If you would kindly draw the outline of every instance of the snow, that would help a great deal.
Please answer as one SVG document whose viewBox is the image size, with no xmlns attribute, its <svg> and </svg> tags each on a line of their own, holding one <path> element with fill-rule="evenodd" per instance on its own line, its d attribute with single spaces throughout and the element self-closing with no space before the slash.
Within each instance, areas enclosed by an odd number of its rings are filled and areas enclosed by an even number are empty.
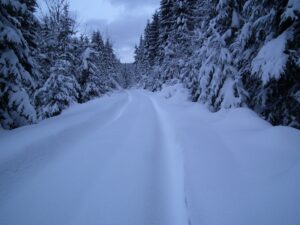
<svg viewBox="0 0 300 225">
<path fill-rule="evenodd" d="M 89 69 L 88 62 L 90 60 L 91 54 L 95 53 L 94 52 L 91 48 L 87 48 L 83 53 L 82 56 L 83 68 L 84 70 L 88 70 Z"/>
<path fill-rule="evenodd" d="M 234 93 L 235 83 L 233 79 L 228 79 L 224 81 L 223 88 L 220 90 L 222 99 L 218 99 L 219 102 L 221 102 L 221 108 L 227 109 L 228 108 L 234 107 L 238 107 L 241 101 L 239 97 L 234 96 Z"/>
<path fill-rule="evenodd" d="M 253 59 L 252 64 L 252 74 L 258 73 L 261 74 L 261 78 L 264 84 L 266 84 L 269 80 L 273 78 L 275 79 L 279 79 L 285 68 L 288 57 L 288 55 L 284 53 L 289 34 L 288 30 L 282 34 L 266 43 L 260 50 L 255 58 Z"/>
<path fill-rule="evenodd" d="M 240 20 L 241 16 L 234 10 L 232 14 L 232 18 L 231 27 L 239 29 L 237 28 L 240 28 L 241 24 L 241 18 Z"/>
<path fill-rule="evenodd" d="M 289 0 L 288 3 L 287 7 L 283 14 L 281 19 L 283 20 L 281 21 L 284 21 L 288 19 L 288 18 L 292 18 L 290 19 L 294 20 L 298 19 L 297 12 L 299 13 L 300 9 L 300 1 L 298 0 Z"/>
<path fill-rule="evenodd" d="M 296 92 L 294 96 L 294 97 L 300 104 L 300 90 Z"/>
<path fill-rule="evenodd" d="M 14 29 L 11 27 L 4 27 L 2 23 L 1 25 L 1 29 L 0 38 L 2 41 L 3 39 L 6 40 L 11 43 L 11 42 L 16 44 L 20 44 L 20 46 L 23 42 L 23 39 L 22 41 L 20 33 L 18 30 Z"/>
<path fill-rule="evenodd" d="M 37 118 L 35 110 L 33 106 L 31 105 L 30 100 L 28 95 L 24 90 L 20 90 L 16 87 L 14 87 L 15 89 L 10 93 L 9 98 L 8 104 L 9 108 L 14 108 L 17 110 L 11 112 L 11 116 L 17 124 L 21 125 L 25 125 L 28 124 L 28 120 L 32 121 L 36 121 Z"/>
<path fill-rule="evenodd" d="M 183 89 L 183 85 L 179 83 L 175 83 L 171 85 L 164 84 L 162 85 L 162 89 L 161 91 L 156 93 L 158 96 L 173 102 L 180 102 L 188 100 L 188 90 L 184 88 Z"/>
<path fill-rule="evenodd" d="M 81 105 L 74 105 L 59 116 L 45 120 L 38 124 L 9 131 L 0 130 L 0 216 L 1 224 L 8 225 L 22 224 L 39 225 L 78 225 L 108 224 L 117 225 L 186 225 L 190 224 L 225 225 L 239 224 L 248 225 L 283 224 L 296 225 L 300 224 L 299 212 L 300 206 L 300 131 L 289 127 L 274 127 L 260 118 L 251 110 L 244 108 L 222 110 L 216 113 L 210 113 L 202 104 L 187 102 L 187 91 L 178 84 L 171 87 L 165 86 L 161 92 L 151 93 L 141 90 L 121 91 Z"/>
</svg>

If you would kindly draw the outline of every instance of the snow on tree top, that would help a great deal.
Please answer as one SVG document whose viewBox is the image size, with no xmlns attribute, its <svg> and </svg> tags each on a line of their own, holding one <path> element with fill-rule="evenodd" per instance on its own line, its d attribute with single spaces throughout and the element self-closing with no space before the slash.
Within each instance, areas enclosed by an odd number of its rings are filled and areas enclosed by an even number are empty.
<svg viewBox="0 0 300 225">
<path fill-rule="evenodd" d="M 282 74 L 286 64 L 288 57 L 288 55 L 284 53 L 284 52 L 288 38 L 288 32 L 284 32 L 284 33 L 280 35 L 276 38 L 271 40 L 264 45 L 258 53 L 257 55 L 252 62 L 252 74 L 258 74 L 260 75 L 263 82 L 265 85 L 271 78 L 279 79 L 281 74 Z"/>
</svg>

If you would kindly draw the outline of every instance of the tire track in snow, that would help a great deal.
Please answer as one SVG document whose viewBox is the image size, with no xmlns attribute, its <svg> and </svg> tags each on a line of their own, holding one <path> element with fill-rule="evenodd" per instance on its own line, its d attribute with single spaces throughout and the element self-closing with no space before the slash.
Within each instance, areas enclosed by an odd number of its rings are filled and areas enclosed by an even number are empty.
<svg viewBox="0 0 300 225">
<path fill-rule="evenodd" d="M 177 139 L 176 141 L 176 135 L 169 121 L 168 116 L 166 113 L 153 98 L 146 96 L 150 101 L 154 109 L 160 128 L 161 136 L 163 145 L 161 150 L 164 151 L 163 159 L 166 166 L 166 171 L 164 171 L 169 178 L 169 189 L 170 189 L 168 193 L 170 202 L 170 214 L 174 216 L 172 224 L 174 225 L 178 224 L 179 225 L 192 225 L 191 220 L 188 215 L 188 201 L 186 193 L 185 178 L 185 165 L 183 151 Z"/>
</svg>

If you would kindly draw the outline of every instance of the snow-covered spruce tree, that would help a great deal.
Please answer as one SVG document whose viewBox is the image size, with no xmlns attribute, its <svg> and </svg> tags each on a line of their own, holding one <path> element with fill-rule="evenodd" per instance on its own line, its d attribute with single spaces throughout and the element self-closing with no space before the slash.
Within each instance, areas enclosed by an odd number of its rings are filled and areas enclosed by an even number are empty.
<svg viewBox="0 0 300 225">
<path fill-rule="evenodd" d="M 76 52 L 76 41 L 73 35 L 77 32 L 75 31 L 76 21 L 71 16 L 69 10 L 69 4 L 67 0 L 48 0 L 47 3 L 47 7 L 40 18 L 41 24 L 38 30 L 39 39 L 38 40 L 38 55 L 36 56 L 39 66 L 39 70 L 38 87 L 42 87 L 51 74 L 49 72 L 52 66 L 53 67 L 57 60 L 61 55 L 66 53 L 66 57 L 72 62 L 72 66 L 73 74 L 76 69 L 74 65 L 78 65 L 78 61 L 77 61 L 75 56 Z"/>
<path fill-rule="evenodd" d="M 242 54 L 239 52 L 235 55 L 240 55 L 238 59 L 239 70 L 246 88 L 250 94 L 248 104 L 252 108 L 272 123 L 276 125 L 280 124 L 289 125 L 300 128 L 300 104 L 296 97 L 299 90 L 299 45 L 296 44 L 299 37 L 299 4 L 295 1 L 285 1 L 265 2 L 263 3 L 249 0 L 245 3 L 243 11 L 243 16 L 246 20 L 238 38 L 239 43 Z"/>
<path fill-rule="evenodd" d="M 183 61 L 190 55 L 192 51 L 190 41 L 191 43 L 192 34 L 195 25 L 193 15 L 195 7 L 195 1 L 181 0 L 176 0 L 174 1 L 173 12 L 173 17 L 174 17 L 172 25 L 173 46 L 172 47 L 176 58 Z"/>
<path fill-rule="evenodd" d="M 149 66 L 147 60 L 145 52 L 145 45 L 144 38 L 141 36 L 140 38 L 139 45 L 135 47 L 135 60 L 134 67 L 135 65 L 136 74 L 134 79 L 136 84 L 139 86 L 145 87 L 145 84 L 147 80 L 149 75 L 148 74 L 150 70 L 149 71 Z"/>
<path fill-rule="evenodd" d="M 79 82 L 81 86 L 82 93 L 82 97 L 81 101 L 84 102 L 88 101 L 96 97 L 100 96 L 106 92 L 105 87 L 105 81 L 103 78 L 104 74 L 97 65 L 99 58 L 99 53 L 96 48 L 93 47 L 94 45 L 88 43 L 88 44 L 81 56 L 80 73 L 80 77 Z"/>
<path fill-rule="evenodd" d="M 159 35 L 159 18 L 157 13 L 155 13 L 151 22 L 149 20 L 148 22 L 144 32 L 144 38 L 141 43 L 142 45 L 143 43 L 142 49 L 143 47 L 142 54 L 143 52 L 142 61 L 143 61 L 142 66 L 144 70 L 143 79 L 143 86 L 147 89 L 153 91 L 157 90 L 159 85 L 159 79 L 157 79 L 157 74 L 156 67 L 157 69 L 159 63 L 158 60 L 159 47 L 158 43 Z"/>
<path fill-rule="evenodd" d="M 113 50 L 113 46 L 110 40 L 108 38 L 105 43 L 104 58 L 106 73 L 106 85 L 107 91 L 111 91 L 111 90 L 120 88 L 119 81 L 121 78 L 121 64 L 119 60 L 116 56 Z"/>
<path fill-rule="evenodd" d="M 59 115 L 62 111 L 78 101 L 80 88 L 74 76 L 69 74 L 70 68 L 71 67 L 70 62 L 62 58 L 62 59 L 57 60 L 55 65 L 51 68 L 50 75 L 43 87 L 36 92 L 35 100 L 38 107 L 38 111 L 41 117 L 42 118 L 46 118 L 54 116 Z"/>
<path fill-rule="evenodd" d="M 90 44 L 89 39 L 88 37 L 82 34 L 81 33 L 80 37 L 72 37 L 71 44 L 72 48 L 69 50 L 71 51 L 73 56 L 74 56 L 72 63 L 74 66 L 74 73 L 75 77 L 79 84 L 80 84 L 81 75 L 82 67 L 80 66 L 78 66 L 82 64 L 82 55 L 83 53 L 89 45 Z"/>
<path fill-rule="evenodd" d="M 37 88 L 38 88 L 42 87 L 50 75 L 49 72 L 54 60 L 56 56 L 55 52 L 57 43 L 56 38 L 55 32 L 53 30 L 52 25 L 48 16 L 46 16 L 40 19 L 40 25 L 38 28 L 38 37 L 37 41 L 38 47 L 37 54 L 35 55 L 35 59 L 38 63 L 37 64 L 37 68 L 39 72 L 38 75 L 39 75 L 37 79 Z"/>
<path fill-rule="evenodd" d="M 164 83 L 178 77 L 179 72 L 177 67 L 172 67 L 171 65 L 175 64 L 174 60 L 175 56 L 175 51 L 174 53 L 175 45 L 175 39 L 173 30 L 174 28 L 174 24 L 176 23 L 176 19 L 174 16 L 174 1 L 176 0 L 171 0 L 166 3 L 161 5 L 160 24 L 161 24 L 160 29 L 160 40 L 159 38 L 160 54 L 161 58 L 160 59 L 160 64 L 161 78 L 163 83 Z"/>
<path fill-rule="evenodd" d="M 273 124 L 281 124 L 299 127 L 300 122 L 299 107 L 299 45 L 297 41 L 299 37 L 299 12 L 300 4 L 295 0 L 260 1 L 256 0 L 212 0 L 193 1 L 175 0 L 162 0 L 159 15 L 159 22 L 158 57 L 149 59 L 149 39 L 151 35 L 150 22 L 146 27 L 144 36 L 141 40 L 139 46 L 136 50 L 136 60 L 135 64 L 140 71 L 143 82 L 151 90 L 155 90 L 153 84 L 161 84 L 177 78 L 191 91 L 192 100 L 207 104 L 210 109 L 214 111 L 224 108 L 236 107 L 247 104 L 253 109 Z M 153 61 L 159 64 L 158 70 L 153 65 Z"/>
<path fill-rule="evenodd" d="M 147 51 L 146 56 L 150 66 L 154 66 L 157 62 L 156 63 L 159 53 L 159 15 L 157 12 L 153 15 L 151 23 L 149 23 L 145 30 L 145 47 Z"/>
<path fill-rule="evenodd" d="M 165 59 L 166 55 L 165 54 L 165 48 L 167 47 L 169 38 L 171 34 L 173 20 L 174 20 L 173 14 L 173 10 L 174 0 L 161 0 L 159 14 L 160 25 L 159 30 L 159 58 L 160 62 Z"/>
<path fill-rule="evenodd" d="M 175 67 L 178 74 L 174 75 L 187 87 L 192 88 L 195 84 L 191 85 L 191 81 L 196 84 L 196 71 L 193 62 L 189 61 L 194 50 L 192 41 L 194 36 L 195 28 L 196 24 L 195 15 L 196 5 L 197 1 L 193 0 L 188 1 L 186 0 L 176 0 L 174 3 L 174 12 L 175 22 L 172 29 L 173 44 L 172 48 L 173 48 L 172 52 L 174 52 L 174 57 L 170 63 L 169 67 L 174 69 Z M 196 99 L 197 92 L 195 94 L 193 90 L 192 93 L 193 99 Z"/>
<path fill-rule="evenodd" d="M 35 23 L 34 14 L 35 1 L 31 1 L 27 3 L 23 3 L 23 1 L 13 0 L 1 0 L 0 3 L 0 122 L 2 127 L 7 129 L 14 128 L 34 122 L 36 119 L 36 112 L 30 101 L 30 96 L 34 89 L 35 85 L 33 78 L 33 69 L 34 70 L 29 49 L 30 40 L 28 39 L 34 38 L 34 33 L 29 31 L 35 29 L 30 26 Z"/>
<path fill-rule="evenodd" d="M 211 110 L 215 111 L 221 108 L 227 108 L 240 106 L 243 102 L 242 96 L 243 94 L 243 89 L 233 62 L 233 57 L 231 53 L 230 46 L 234 39 L 235 35 L 234 29 L 237 29 L 234 13 L 238 11 L 239 3 L 234 0 L 220 0 L 211 8 L 214 12 L 206 29 L 203 35 L 204 40 L 200 49 L 197 53 L 198 56 L 201 61 L 201 66 L 199 70 L 199 82 L 200 90 L 199 101 L 208 105 Z"/>
<path fill-rule="evenodd" d="M 80 87 L 75 77 L 74 53 L 72 43 L 73 38 L 72 37 L 75 33 L 74 26 L 75 28 L 75 21 L 70 17 L 69 10 L 69 5 L 67 1 L 52 1 L 52 5 L 49 6 L 49 26 L 52 33 L 50 43 L 52 42 L 55 49 L 51 48 L 49 50 L 46 54 L 52 56 L 51 61 L 49 61 L 49 74 L 46 81 L 42 86 L 35 94 L 35 104 L 37 108 L 39 117 L 42 118 L 46 118 L 60 114 L 62 110 L 63 110 L 79 100 L 80 96 Z"/>
<path fill-rule="evenodd" d="M 40 23 L 38 19 L 35 15 L 37 4 L 36 0 L 23 0 L 22 3 L 25 4 L 28 10 L 24 12 L 26 13 L 25 14 L 21 19 L 20 17 L 21 25 L 21 30 L 24 37 L 28 45 L 29 49 L 29 53 L 32 66 L 32 70 L 31 74 L 35 81 L 36 84 L 38 79 L 39 73 L 38 66 L 39 66 L 38 62 L 36 60 L 36 54 L 37 56 L 39 50 L 38 41 L 39 37 L 38 36 L 38 30 L 40 27 Z M 31 97 L 35 91 L 31 88 L 28 90 Z"/>
<path fill-rule="evenodd" d="M 106 69 L 105 54 L 105 44 L 104 42 L 101 34 L 100 31 L 95 31 L 92 33 L 91 40 L 91 46 L 95 52 L 96 56 L 95 54 L 96 58 L 97 58 L 95 63 L 99 70 L 103 79 L 104 79 L 106 73 Z M 103 81 L 104 83 L 104 80 Z"/>
<path fill-rule="evenodd" d="M 192 16 L 193 21 L 194 25 L 193 33 L 191 39 L 189 48 L 192 49 L 192 53 L 190 57 L 186 60 L 185 66 L 181 74 L 183 81 L 185 85 L 190 91 L 192 101 L 198 101 L 200 94 L 199 71 L 201 67 L 202 62 L 205 58 L 202 52 L 204 50 L 201 47 L 206 39 L 206 31 L 207 31 L 210 19 L 213 17 L 213 4 L 208 0 L 201 1 L 195 1 Z"/>
</svg>

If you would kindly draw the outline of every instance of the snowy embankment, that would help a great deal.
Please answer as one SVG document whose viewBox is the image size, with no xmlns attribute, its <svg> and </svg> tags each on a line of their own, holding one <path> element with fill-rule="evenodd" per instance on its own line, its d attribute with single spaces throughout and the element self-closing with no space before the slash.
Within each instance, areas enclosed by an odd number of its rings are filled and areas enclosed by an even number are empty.
<svg viewBox="0 0 300 225">
<path fill-rule="evenodd" d="M 38 225 L 84 225 L 151 225 L 207 225 L 230 225 L 234 224 L 249 225 L 283 224 L 300 225 L 300 131 L 286 127 L 273 127 L 246 108 L 210 113 L 201 105 L 186 101 L 185 91 L 178 87 L 170 87 L 159 93 L 155 94 L 140 90 L 118 93 L 81 105 L 74 106 L 57 117 L 46 120 L 36 125 L 21 128 L 11 131 L 0 131 L 0 224 L 7 225 L 23 224 Z"/>
</svg>

